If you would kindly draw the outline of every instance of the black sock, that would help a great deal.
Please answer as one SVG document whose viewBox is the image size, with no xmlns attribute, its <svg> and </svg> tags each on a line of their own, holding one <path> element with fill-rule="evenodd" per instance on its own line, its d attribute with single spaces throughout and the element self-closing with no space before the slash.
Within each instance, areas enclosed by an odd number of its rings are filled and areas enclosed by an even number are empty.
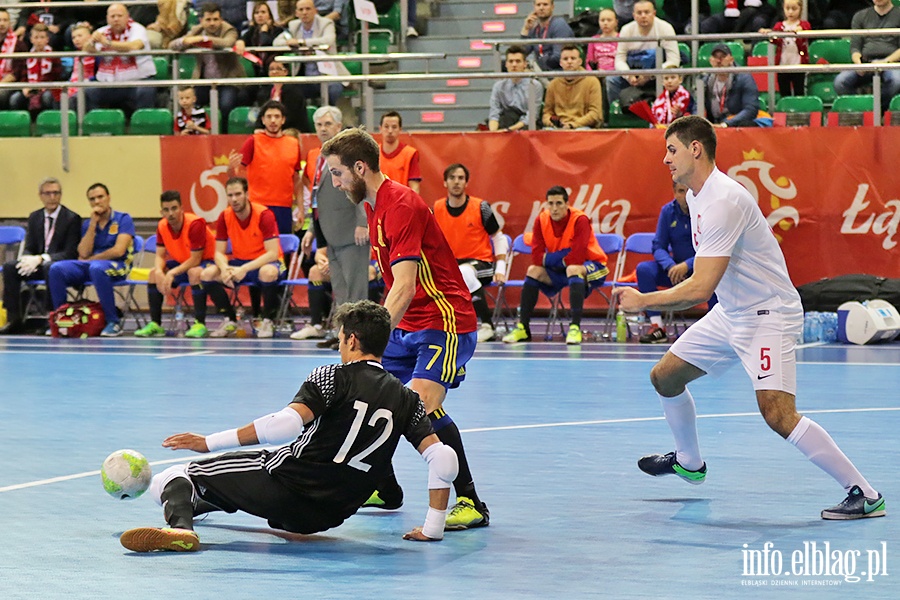
<svg viewBox="0 0 900 600">
<path fill-rule="evenodd" d="M 279 287 L 275 284 L 270 285 L 265 285 L 261 287 L 261 293 L 263 300 L 264 311 L 262 315 L 265 318 L 274 320 L 278 310 L 279 298 Z"/>
<path fill-rule="evenodd" d="M 468 464 L 459 430 L 456 425 L 443 409 L 440 408 L 428 415 L 439 439 L 455 451 L 458 459 L 459 469 L 457 477 L 453 482 L 455 490 L 458 496 L 464 496 L 472 500 L 476 508 L 480 507 L 481 502 L 476 493 L 473 479 Z"/>
<path fill-rule="evenodd" d="M 319 325 L 323 324 L 324 317 L 328 301 L 324 283 L 322 282 L 310 282 L 308 285 L 308 298 L 310 314 L 310 321 L 312 325 Z"/>
<path fill-rule="evenodd" d="M 190 287 L 193 301 L 195 321 L 205 325 L 205 323 L 207 312 L 207 293 L 202 285 L 195 285 Z"/>
<path fill-rule="evenodd" d="M 208 295 L 212 300 L 219 312 L 224 314 L 233 321 L 237 320 L 235 310 L 231 304 L 222 284 L 218 282 L 209 282 L 205 284 L 205 288 Z"/>
<path fill-rule="evenodd" d="M 584 301 L 586 289 L 585 281 L 582 277 L 574 276 L 569 278 L 570 309 L 571 315 L 571 323 L 579 326 L 582 318 Z"/>
<path fill-rule="evenodd" d="M 150 315 L 151 321 L 161 326 L 162 318 L 162 310 L 163 296 L 159 291 L 155 284 L 149 284 L 147 288 L 148 301 L 150 309 Z"/>
<path fill-rule="evenodd" d="M 384 501 L 386 506 L 393 507 L 398 507 L 402 505 L 403 497 L 403 491 L 397 479 L 393 469 L 392 463 L 389 467 L 389 472 L 382 478 L 377 487 L 377 491 L 382 501 Z"/>
<path fill-rule="evenodd" d="M 185 529 L 193 529 L 194 508 L 193 503 L 193 488 L 191 483 L 188 479 L 179 476 L 168 483 L 161 493 L 161 499 L 164 509 L 164 517 L 169 527 Z"/>
<path fill-rule="evenodd" d="M 261 294 L 260 289 L 257 285 L 252 285 L 248 287 L 251 304 L 251 313 L 254 318 L 260 317 L 261 299 Z"/>
<path fill-rule="evenodd" d="M 539 296 L 539 282 L 535 279 L 526 276 L 521 295 L 520 310 L 520 322 L 525 328 L 526 332 L 530 335 L 530 321 Z"/>
<path fill-rule="evenodd" d="M 493 327 L 492 318 L 492 314 L 488 306 L 485 294 L 484 288 L 482 287 L 472 293 L 472 301 L 476 314 L 482 323 L 490 325 Z"/>
</svg>

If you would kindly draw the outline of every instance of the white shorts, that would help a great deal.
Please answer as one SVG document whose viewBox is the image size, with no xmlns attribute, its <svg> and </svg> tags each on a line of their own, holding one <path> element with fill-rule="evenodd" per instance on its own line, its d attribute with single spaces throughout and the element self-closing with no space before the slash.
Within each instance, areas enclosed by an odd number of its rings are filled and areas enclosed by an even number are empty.
<svg viewBox="0 0 900 600">
<path fill-rule="evenodd" d="M 795 348 L 802 332 L 802 313 L 789 312 L 783 313 L 773 310 L 761 311 L 738 317 L 726 316 L 719 304 L 678 338 L 671 348 L 673 355 L 715 377 L 720 375 L 739 360 L 750 378 L 755 390 L 778 390 L 796 395 L 796 371 Z"/>
</svg>

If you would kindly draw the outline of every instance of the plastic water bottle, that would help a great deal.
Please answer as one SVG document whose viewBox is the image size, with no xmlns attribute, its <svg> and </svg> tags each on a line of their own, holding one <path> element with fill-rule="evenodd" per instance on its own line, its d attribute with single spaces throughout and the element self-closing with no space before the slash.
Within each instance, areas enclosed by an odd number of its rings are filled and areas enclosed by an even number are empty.
<svg viewBox="0 0 900 600">
<path fill-rule="evenodd" d="M 617 312 L 616 319 L 616 338 L 617 342 L 626 342 L 628 337 L 628 327 L 626 319 L 624 312 L 620 310 Z"/>
<path fill-rule="evenodd" d="M 826 312 L 821 314 L 823 321 L 823 330 L 822 341 L 829 343 L 833 343 L 837 341 L 837 322 L 838 318 L 836 312 Z"/>
<path fill-rule="evenodd" d="M 184 337 L 186 330 L 186 324 L 183 311 L 180 306 L 177 310 L 175 317 L 176 325 L 175 329 L 176 337 Z"/>
<path fill-rule="evenodd" d="M 802 335 L 802 343 L 807 344 L 812 342 L 812 324 L 813 320 L 812 315 L 812 311 L 804 312 Z"/>
</svg>

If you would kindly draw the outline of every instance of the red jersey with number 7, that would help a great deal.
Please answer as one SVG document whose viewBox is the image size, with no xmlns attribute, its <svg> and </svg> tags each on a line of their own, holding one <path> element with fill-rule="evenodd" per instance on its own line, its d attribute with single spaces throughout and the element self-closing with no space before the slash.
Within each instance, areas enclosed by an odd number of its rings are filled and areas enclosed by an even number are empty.
<svg viewBox="0 0 900 600">
<path fill-rule="evenodd" d="M 365 205 L 371 242 L 388 291 L 394 282 L 391 266 L 404 260 L 415 260 L 418 264 L 415 295 L 398 326 L 401 330 L 412 331 L 431 329 L 460 334 L 473 332 L 478 326 L 470 295 L 463 280 L 456 260 L 433 214 L 420 196 L 407 187 L 387 178 L 377 191 L 374 209 L 367 201 Z"/>
</svg>

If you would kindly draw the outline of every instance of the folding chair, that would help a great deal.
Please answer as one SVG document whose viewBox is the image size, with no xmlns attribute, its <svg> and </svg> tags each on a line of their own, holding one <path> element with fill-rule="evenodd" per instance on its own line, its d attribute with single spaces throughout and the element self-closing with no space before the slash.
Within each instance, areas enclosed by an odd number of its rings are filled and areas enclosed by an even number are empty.
<svg viewBox="0 0 900 600">
<path fill-rule="evenodd" d="M 299 240 L 298 244 L 294 251 L 288 269 L 287 278 L 280 283 L 284 288 L 282 299 L 276 319 L 276 326 L 281 326 L 285 324 L 291 308 L 298 308 L 293 301 L 293 291 L 294 287 L 300 286 L 307 287 L 309 280 L 301 276 L 302 255 L 299 251 Z M 312 249 L 314 254 L 316 250 L 316 244 L 314 239 Z M 296 236 L 292 236 L 296 240 Z"/>
<path fill-rule="evenodd" d="M 635 233 L 625 239 L 624 246 L 618 262 L 618 268 L 613 280 L 614 287 L 637 287 L 636 281 L 624 281 L 625 277 L 635 271 L 638 263 L 653 259 L 653 241 L 656 233 Z M 615 317 L 617 301 L 610 308 L 609 316 Z M 630 337 L 631 333 L 630 328 L 632 324 L 628 323 Z M 629 264 L 629 258 L 632 259 Z"/>
<path fill-rule="evenodd" d="M 502 320 L 503 325 L 508 331 L 509 325 L 506 315 L 512 313 L 505 296 L 506 284 L 497 284 L 492 282 L 489 286 L 485 286 L 485 293 L 490 296 L 487 288 L 495 288 L 496 292 L 491 298 L 494 303 L 494 309 L 492 317 L 495 327 Z M 509 248 L 506 264 L 505 280 L 509 279 L 511 269 L 513 252 L 512 253 L 513 240 L 509 235 L 503 234 L 507 241 L 507 248 Z"/>
<path fill-rule="evenodd" d="M 22 226 L 0 226 L 0 244 L 3 248 L 3 252 L 0 255 L 0 271 L 2 271 L 3 263 L 19 258 L 24 250 L 24 243 L 26 231 Z"/>
<path fill-rule="evenodd" d="M 624 246 L 624 238 L 619 233 L 596 233 L 595 237 L 599 245 L 607 256 L 607 267 L 610 273 L 602 285 L 596 291 L 608 302 L 608 309 L 603 330 L 605 336 L 610 336 L 615 319 L 614 304 L 611 291 L 615 286 L 614 282 L 620 271 L 620 263 Z"/>
</svg>

